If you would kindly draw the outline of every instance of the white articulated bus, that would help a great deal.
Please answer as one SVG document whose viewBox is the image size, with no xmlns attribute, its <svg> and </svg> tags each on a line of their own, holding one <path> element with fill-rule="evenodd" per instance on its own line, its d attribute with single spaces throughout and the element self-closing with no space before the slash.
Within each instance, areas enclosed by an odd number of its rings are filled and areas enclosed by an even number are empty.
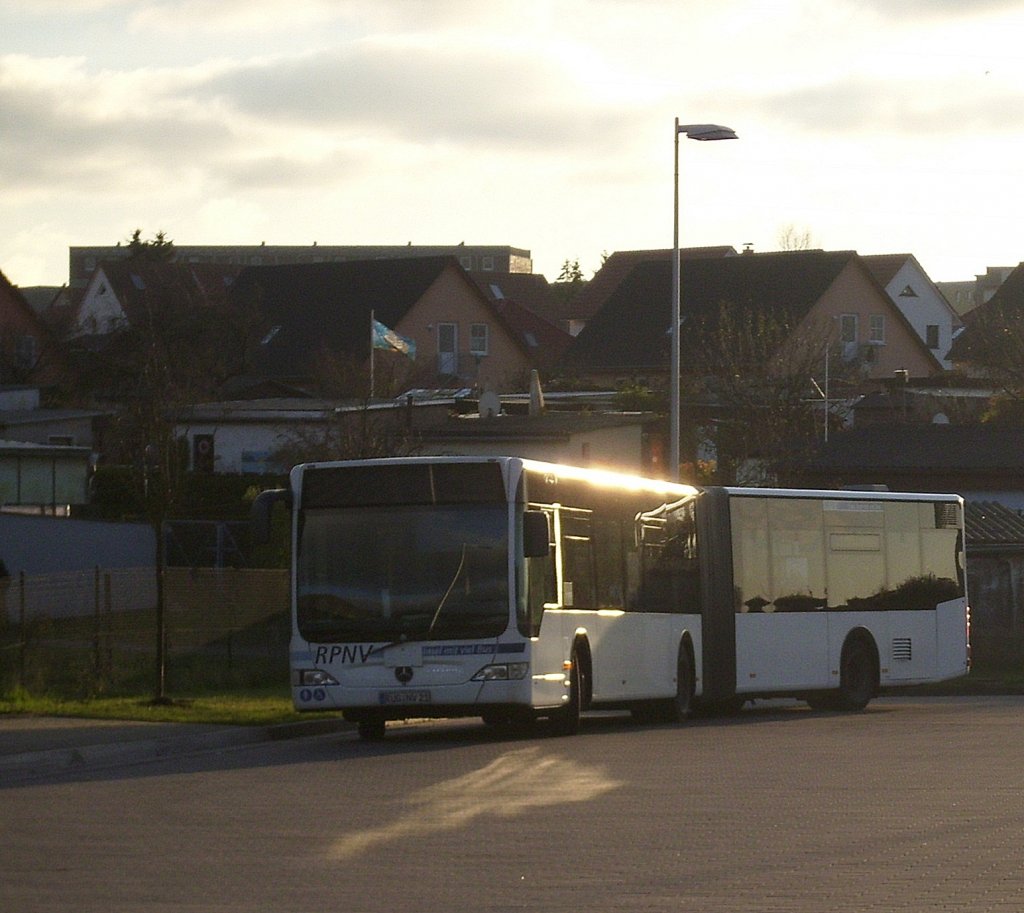
<svg viewBox="0 0 1024 913">
<path fill-rule="evenodd" d="M 731 488 L 703 488 L 510 457 L 417 457 L 305 464 L 293 468 L 288 489 L 264 492 L 253 511 L 264 536 L 273 501 L 284 499 L 292 506 L 292 694 L 298 710 L 340 709 L 365 738 L 380 738 L 389 719 L 476 715 L 495 725 L 547 718 L 556 731 L 572 733 L 587 708 L 628 708 L 641 720 L 682 720 L 694 706 L 733 708 L 754 697 L 792 696 L 822 707 L 861 710 L 882 687 L 957 678 L 969 669 L 969 617 L 965 589 L 963 503 L 957 495 Z"/>
</svg>

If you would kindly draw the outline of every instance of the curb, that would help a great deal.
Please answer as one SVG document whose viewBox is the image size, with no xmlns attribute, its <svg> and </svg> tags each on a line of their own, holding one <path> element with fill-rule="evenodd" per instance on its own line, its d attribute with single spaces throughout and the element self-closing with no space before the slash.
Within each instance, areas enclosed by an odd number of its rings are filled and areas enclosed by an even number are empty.
<svg viewBox="0 0 1024 913">
<path fill-rule="evenodd" d="M 102 743 L 77 747 L 31 751 L 0 758 L 0 786 L 70 772 L 76 772 L 119 765 L 149 762 L 217 749 L 231 748 L 263 742 L 302 738 L 352 730 L 354 726 L 340 719 L 325 719 L 266 726 L 239 726 L 204 732 L 186 732 L 179 736 L 119 743 Z"/>
</svg>

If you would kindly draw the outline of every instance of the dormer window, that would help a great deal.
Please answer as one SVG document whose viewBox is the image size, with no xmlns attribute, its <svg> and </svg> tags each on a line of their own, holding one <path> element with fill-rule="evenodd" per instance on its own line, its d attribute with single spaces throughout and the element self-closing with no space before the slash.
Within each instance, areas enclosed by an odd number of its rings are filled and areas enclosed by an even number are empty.
<svg viewBox="0 0 1024 913">
<path fill-rule="evenodd" d="M 908 285 L 899 293 L 899 297 L 904 298 L 914 298 L 919 297 L 914 289 L 909 285 Z"/>
</svg>

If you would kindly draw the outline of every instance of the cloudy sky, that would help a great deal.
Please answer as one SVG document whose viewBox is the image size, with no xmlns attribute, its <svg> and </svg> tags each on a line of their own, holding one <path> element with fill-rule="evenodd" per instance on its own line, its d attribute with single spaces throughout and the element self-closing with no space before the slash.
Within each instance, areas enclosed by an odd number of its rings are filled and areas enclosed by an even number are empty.
<svg viewBox="0 0 1024 913">
<path fill-rule="evenodd" d="M 161 230 L 178 244 L 507 244 L 532 250 L 535 270 L 553 279 L 566 259 L 578 259 L 589 277 L 605 251 L 672 246 L 673 121 L 722 123 L 735 129 L 740 141 L 680 144 L 681 244 L 778 249 L 786 229 L 820 248 L 914 254 L 935 280 L 969 279 L 989 266 L 1024 261 L 1024 3 L 1014 0 L 416 0 L 0 0 L 0 270 L 18 286 L 66 282 L 68 246 L 117 243 L 139 227 L 146 238 Z"/>
</svg>

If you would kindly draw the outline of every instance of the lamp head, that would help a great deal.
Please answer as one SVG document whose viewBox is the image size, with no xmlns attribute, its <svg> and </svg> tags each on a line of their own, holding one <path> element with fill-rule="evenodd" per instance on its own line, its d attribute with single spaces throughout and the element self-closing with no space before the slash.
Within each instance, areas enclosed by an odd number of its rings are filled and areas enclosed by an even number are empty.
<svg viewBox="0 0 1024 913">
<path fill-rule="evenodd" d="M 738 135 L 732 128 L 715 124 L 690 124 L 688 125 L 677 125 L 677 133 L 684 134 L 687 138 L 702 141 L 707 141 L 737 139 Z"/>
</svg>

